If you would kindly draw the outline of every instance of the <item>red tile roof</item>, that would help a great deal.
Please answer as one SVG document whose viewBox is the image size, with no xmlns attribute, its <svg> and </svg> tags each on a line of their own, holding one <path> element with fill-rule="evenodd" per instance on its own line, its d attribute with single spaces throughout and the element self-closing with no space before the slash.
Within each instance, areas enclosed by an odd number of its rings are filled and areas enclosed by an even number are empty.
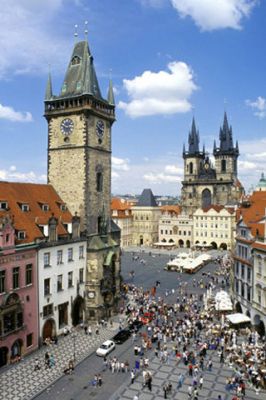
<svg viewBox="0 0 266 400">
<path fill-rule="evenodd" d="M 252 236 L 264 236 L 264 224 L 258 222 L 265 216 L 266 202 L 266 191 L 255 191 L 250 197 L 249 195 L 248 201 L 237 210 L 237 217 L 238 221 L 243 218 L 243 222 L 251 229 Z"/>
<path fill-rule="evenodd" d="M 132 206 L 126 201 L 119 198 L 112 198 L 111 203 L 111 210 L 130 210 Z"/>
<path fill-rule="evenodd" d="M 5 200 L 8 204 L 8 210 L 0 210 L 0 216 L 8 214 L 13 216 L 15 231 L 26 231 L 26 238 L 17 242 L 20 243 L 30 243 L 40 238 L 41 239 L 45 237 L 38 225 L 48 225 L 49 218 L 53 215 L 58 219 L 58 235 L 67 235 L 68 233 L 63 224 L 71 223 L 72 219 L 72 215 L 68 210 L 64 211 L 59 207 L 65 204 L 51 185 L 45 184 L 19 183 L 0 181 L 0 202 Z M 22 211 L 21 204 L 27 204 L 29 207 L 29 211 Z M 49 206 L 49 210 L 45 212 L 42 208 L 42 204 L 45 204 Z"/>
<path fill-rule="evenodd" d="M 178 205 L 163 205 L 165 206 L 161 206 L 160 209 L 162 212 L 166 211 L 174 213 L 177 215 L 180 214 L 181 210 L 181 207 Z"/>
</svg>

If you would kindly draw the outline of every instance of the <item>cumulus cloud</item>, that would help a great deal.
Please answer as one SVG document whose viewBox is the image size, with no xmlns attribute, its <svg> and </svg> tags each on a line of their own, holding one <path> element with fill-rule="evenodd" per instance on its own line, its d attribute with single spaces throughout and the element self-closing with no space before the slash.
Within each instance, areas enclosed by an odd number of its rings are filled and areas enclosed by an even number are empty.
<svg viewBox="0 0 266 400">
<path fill-rule="evenodd" d="M 38 182 L 42 183 L 46 183 L 47 181 L 47 177 L 44 173 L 39 175 L 32 171 L 26 172 L 18 172 L 16 166 L 12 165 L 9 169 L 0 169 L 0 180 L 8 181 L 12 181 L 38 183 Z"/>
<path fill-rule="evenodd" d="M 241 24 L 243 19 L 248 17 L 254 7 L 258 2 L 257 0 L 170 0 L 173 6 L 177 11 L 181 18 L 190 17 L 194 20 L 195 24 L 202 30 L 206 31 L 210 31 L 218 29 L 230 28 L 235 29 L 241 29 Z"/>
<path fill-rule="evenodd" d="M 129 164 L 128 166 L 129 161 L 128 159 L 124 159 L 115 157 L 112 157 L 112 168 L 116 170 L 128 171 L 129 169 Z"/>
<path fill-rule="evenodd" d="M 183 168 L 181 168 L 175 165 L 167 165 L 165 168 L 165 172 L 166 172 L 170 174 L 177 174 L 182 175 L 183 173 Z"/>
<path fill-rule="evenodd" d="M 246 100 L 246 104 L 254 110 L 254 115 L 262 119 L 266 116 L 266 99 L 260 96 L 258 96 L 258 98 L 254 101 Z"/>
<path fill-rule="evenodd" d="M 11 0 L 7 1 L 2 1 L 0 13 L 1 19 L 0 42 L 1 51 L 0 56 L 0 79 L 11 74 L 40 73 L 48 72 L 48 64 L 52 64 L 52 70 L 61 69 L 66 61 L 65 56 L 69 51 L 66 39 L 61 38 L 56 30 L 57 24 L 54 23 L 54 17 L 58 15 L 63 8 L 63 0 L 49 0 L 45 1 L 45 8 L 40 0 Z M 59 66 L 58 62 L 64 63 Z M 53 63 L 56 59 L 56 64 Z"/>
<path fill-rule="evenodd" d="M 131 80 L 123 79 L 123 86 L 126 91 L 130 99 L 128 103 L 120 101 L 118 107 L 124 110 L 126 114 L 133 118 L 158 114 L 165 114 L 183 113 L 188 112 L 191 108 L 190 97 L 197 88 L 193 80 L 193 71 L 185 62 L 175 61 L 168 64 L 167 71 L 161 71 L 157 72 L 147 71 Z"/>
<path fill-rule="evenodd" d="M 244 169 L 245 171 L 249 170 L 253 170 L 256 169 L 256 163 L 248 161 L 244 161 L 240 160 L 238 163 L 238 166 L 241 171 L 242 174 Z"/>
<path fill-rule="evenodd" d="M 177 182 L 181 182 L 181 179 L 183 178 L 176 176 L 172 175 L 168 175 L 164 173 L 147 173 L 149 174 L 144 174 L 143 178 L 147 181 L 154 184 L 169 183 L 173 183 L 177 184 Z"/>
<path fill-rule="evenodd" d="M 14 122 L 32 122 L 33 120 L 32 116 L 30 112 L 25 112 L 15 111 L 12 107 L 6 106 L 2 106 L 4 105 L 0 104 L 0 119 L 5 119 Z"/>
</svg>

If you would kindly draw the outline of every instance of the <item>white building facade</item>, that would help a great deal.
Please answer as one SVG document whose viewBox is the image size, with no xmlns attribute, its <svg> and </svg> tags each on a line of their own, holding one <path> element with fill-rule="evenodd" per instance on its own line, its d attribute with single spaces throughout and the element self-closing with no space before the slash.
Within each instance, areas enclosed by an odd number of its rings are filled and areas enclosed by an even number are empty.
<svg viewBox="0 0 266 400">
<path fill-rule="evenodd" d="M 76 240 L 67 240 L 60 242 L 42 244 L 38 252 L 38 269 L 39 291 L 39 331 L 41 340 L 62 334 L 65 327 L 75 326 L 84 320 L 84 310 L 86 262 L 86 240 L 74 239 Z"/>
</svg>

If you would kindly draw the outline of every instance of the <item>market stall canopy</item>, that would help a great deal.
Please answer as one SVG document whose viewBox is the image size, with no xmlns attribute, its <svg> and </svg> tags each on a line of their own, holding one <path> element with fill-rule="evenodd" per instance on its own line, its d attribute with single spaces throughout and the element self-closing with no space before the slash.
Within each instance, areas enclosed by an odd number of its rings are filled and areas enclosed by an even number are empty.
<svg viewBox="0 0 266 400">
<path fill-rule="evenodd" d="M 244 323 L 251 322 L 251 319 L 247 316 L 243 314 L 239 313 L 234 313 L 236 314 L 231 314 L 226 316 L 226 319 L 233 324 L 239 324 Z"/>
<path fill-rule="evenodd" d="M 232 302 L 230 297 L 228 293 L 225 291 L 222 290 L 218 292 L 215 297 L 215 309 L 218 311 L 231 311 L 233 308 Z"/>
</svg>

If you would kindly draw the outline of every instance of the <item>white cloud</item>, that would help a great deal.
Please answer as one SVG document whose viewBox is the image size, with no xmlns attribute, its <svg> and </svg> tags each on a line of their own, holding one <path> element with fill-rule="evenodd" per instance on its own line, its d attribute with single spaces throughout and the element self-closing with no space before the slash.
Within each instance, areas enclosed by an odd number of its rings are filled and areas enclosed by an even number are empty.
<svg viewBox="0 0 266 400">
<path fill-rule="evenodd" d="M 241 29 L 241 25 L 243 18 L 247 18 L 250 14 L 252 9 L 258 2 L 257 0 L 170 0 L 173 6 L 182 18 L 184 18 L 188 16 L 192 18 L 197 26 L 201 29 L 207 31 L 226 28 Z"/>
<path fill-rule="evenodd" d="M 16 166 L 12 165 L 9 169 L 0 169 L 0 180 L 9 181 L 30 182 L 34 183 L 34 182 L 38 183 L 38 182 L 42 183 L 46 183 L 47 181 L 47 176 L 43 174 L 39 175 L 32 171 L 28 172 L 18 172 Z"/>
<path fill-rule="evenodd" d="M 173 174 L 182 175 L 183 173 L 183 168 L 181 168 L 175 165 L 167 165 L 165 168 L 165 172 L 170 173 L 168 174 Z"/>
<path fill-rule="evenodd" d="M 67 41 L 59 36 L 57 28 L 58 22 L 55 23 L 54 18 L 63 8 L 63 0 L 45 0 L 45 8 L 42 1 L 37 0 L 11 0 L 7 1 L 2 1 L 0 13 L 1 20 L 0 41 L 1 52 L 0 53 L 0 78 L 9 77 L 11 74 L 38 73 L 48 72 L 48 64 L 52 63 L 52 71 L 60 69 L 65 62 L 65 55 L 69 53 Z M 56 59 L 56 64 L 53 63 Z"/>
<path fill-rule="evenodd" d="M 129 161 L 128 159 L 124 159 L 115 157 L 112 156 L 112 168 L 116 170 L 128 171 L 129 169 L 129 164 L 128 166 Z"/>
<path fill-rule="evenodd" d="M 189 99 L 197 87 L 193 80 L 193 71 L 186 63 L 175 61 L 168 64 L 168 71 L 162 71 L 156 72 L 146 71 L 140 76 L 138 76 L 131 80 L 123 79 L 123 85 L 130 99 L 128 103 L 120 101 L 118 107 L 124 110 L 126 114 L 132 117 L 138 117 L 159 114 L 167 115 L 165 114 L 183 113 L 187 112 L 192 108 Z"/>
<path fill-rule="evenodd" d="M 113 182 L 114 181 L 119 179 L 120 177 L 120 176 L 117 172 L 112 170 L 112 175 L 111 173 L 112 177 Z"/>
<path fill-rule="evenodd" d="M 160 8 L 164 6 L 166 4 L 167 0 L 139 0 L 142 5 L 145 6 L 150 6 L 156 8 Z"/>
<path fill-rule="evenodd" d="M 266 116 L 266 99 L 260 96 L 258 96 L 258 98 L 254 101 L 246 100 L 246 104 L 254 110 L 255 110 L 254 115 L 262 119 Z"/>
<path fill-rule="evenodd" d="M 0 119 L 6 119 L 13 122 L 32 122 L 33 120 L 32 116 L 30 112 L 25 112 L 15 111 L 12 107 L 4 106 L 1 103 L 0 106 Z"/>
<path fill-rule="evenodd" d="M 247 171 L 256 169 L 256 163 L 248 161 L 245 161 L 239 160 L 238 165 L 239 169 L 243 175 L 244 170 L 245 171 Z"/>
<path fill-rule="evenodd" d="M 176 184 L 181 181 L 181 177 L 176 176 L 172 175 L 168 175 L 164 173 L 157 173 L 159 174 L 153 173 L 147 173 L 149 174 L 144 174 L 143 178 L 147 181 L 154 184 L 168 183 L 172 183 Z"/>
</svg>

